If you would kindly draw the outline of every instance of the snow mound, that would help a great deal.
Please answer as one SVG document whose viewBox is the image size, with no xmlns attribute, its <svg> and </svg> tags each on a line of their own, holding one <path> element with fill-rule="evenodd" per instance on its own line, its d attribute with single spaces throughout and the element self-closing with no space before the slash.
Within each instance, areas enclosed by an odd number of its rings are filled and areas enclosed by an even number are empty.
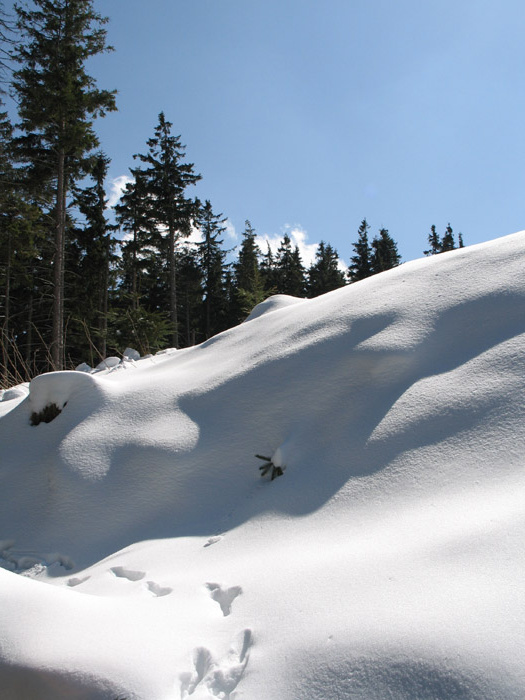
<svg viewBox="0 0 525 700">
<path fill-rule="evenodd" d="M 293 306 L 302 302 L 306 302 L 307 300 L 291 296 L 289 295 L 280 294 L 272 296 L 255 306 L 249 315 L 245 320 L 245 322 L 252 320 L 268 313 L 292 306 Z"/>
<path fill-rule="evenodd" d="M 134 371 L 53 373 L 31 381 L 30 394 L 0 419 L 1 458 L 0 565 L 0 685 L 4 698 L 167 699 L 325 700 L 339 698 L 358 700 L 521 700 L 525 695 L 524 489 L 525 417 L 525 233 L 414 262 L 306 302 L 276 297 L 260 304 L 248 321 L 196 347 L 126 362 Z M 29 414 L 51 402 L 64 409 L 52 423 L 30 426 Z M 278 479 L 259 478 L 260 454 L 284 471 Z"/>
<path fill-rule="evenodd" d="M 11 401 L 14 399 L 19 399 L 24 398 L 28 395 L 29 391 L 29 383 L 25 384 L 22 384 L 0 392 L 0 401 L 4 402 Z"/>
<path fill-rule="evenodd" d="M 54 404 L 60 409 L 64 407 L 72 397 L 83 396 L 90 393 L 95 389 L 96 385 L 94 378 L 90 375 L 82 372 L 74 371 L 62 371 L 60 372 L 53 372 L 41 375 L 35 378 L 30 382 L 29 389 L 29 402 L 31 410 L 35 412 L 41 412 L 47 405 Z"/>
</svg>

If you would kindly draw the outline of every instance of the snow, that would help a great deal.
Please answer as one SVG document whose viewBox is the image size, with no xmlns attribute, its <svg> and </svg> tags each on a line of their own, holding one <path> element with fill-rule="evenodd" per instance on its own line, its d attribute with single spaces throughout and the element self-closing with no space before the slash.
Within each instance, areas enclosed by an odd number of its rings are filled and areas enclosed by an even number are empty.
<svg viewBox="0 0 525 700">
<path fill-rule="evenodd" d="M 525 697 L 525 574 L 524 451 L 525 232 L 415 262 L 308 301 L 278 296 L 258 306 L 245 323 L 192 348 L 141 358 L 127 349 L 124 358 L 97 370 L 51 373 L 1 395 L 0 530 L 0 683 L 2 699 L 179 700 L 347 700 L 517 700 Z M 52 422 L 30 425 L 30 416 L 52 402 L 63 410 Z M 285 472 L 278 479 L 260 478 L 258 454 L 267 456 Z"/>
</svg>

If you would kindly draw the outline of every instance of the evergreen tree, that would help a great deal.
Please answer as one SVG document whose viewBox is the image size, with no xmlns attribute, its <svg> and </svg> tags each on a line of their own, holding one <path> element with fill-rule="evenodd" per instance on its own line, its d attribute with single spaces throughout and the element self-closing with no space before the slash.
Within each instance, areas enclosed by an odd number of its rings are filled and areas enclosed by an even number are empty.
<svg viewBox="0 0 525 700">
<path fill-rule="evenodd" d="M 89 58 L 107 50 L 105 24 L 106 20 L 94 11 L 92 0 L 32 0 L 36 9 L 31 10 L 15 5 L 17 25 L 22 35 L 14 53 L 14 58 L 21 68 L 14 74 L 13 87 L 18 103 L 21 135 L 15 139 L 19 159 L 28 164 L 28 175 L 37 188 L 46 184 L 52 197 L 52 210 L 55 222 L 55 236 L 53 266 L 53 327 L 51 349 L 53 366 L 58 370 L 64 367 L 64 258 L 67 215 L 66 208 L 72 184 L 86 173 L 86 156 L 99 145 L 93 127 L 93 119 L 115 109 L 115 93 L 97 89 L 93 78 L 86 73 L 85 64 Z"/>
<path fill-rule="evenodd" d="M 464 247 L 464 243 L 461 231 L 458 235 L 458 246 L 459 248 L 463 248 Z"/>
<path fill-rule="evenodd" d="M 372 250 L 368 238 L 368 234 L 369 226 L 365 218 L 363 219 L 358 230 L 358 241 L 353 244 L 354 250 L 354 254 L 351 258 L 348 273 L 351 282 L 355 282 L 366 278 L 373 274 L 371 258 L 372 258 Z"/>
<path fill-rule="evenodd" d="M 298 247 L 292 248 L 290 237 L 286 233 L 277 251 L 275 266 L 275 281 L 277 293 L 286 294 L 299 297 L 303 296 L 305 292 L 305 271 L 301 259 Z"/>
<path fill-rule="evenodd" d="M 455 249 L 455 242 L 453 234 L 453 230 L 450 225 L 450 223 L 447 224 L 446 230 L 441 242 L 441 252 L 445 252 L 450 251 Z"/>
<path fill-rule="evenodd" d="M 120 286 L 119 293 L 123 296 L 130 302 L 133 309 L 137 310 L 142 303 L 141 298 L 149 293 L 145 280 L 152 256 L 150 252 L 154 249 L 153 240 L 155 236 L 155 225 L 149 211 L 150 205 L 142 172 L 139 168 L 131 170 L 134 179 L 127 183 L 119 202 L 115 207 L 116 219 L 120 226 L 127 234 L 121 245 L 120 276 Z"/>
<path fill-rule="evenodd" d="M 371 266 L 372 274 L 374 274 L 390 269 L 399 265 L 401 258 L 398 252 L 397 245 L 389 234 L 388 230 L 383 228 L 379 232 L 379 236 L 374 237 L 371 246 L 372 250 L 371 259 Z"/>
<path fill-rule="evenodd" d="M 3 2 L 0 2 L 0 94 L 5 93 L 3 85 L 6 81 L 10 66 L 9 64 L 10 56 L 9 48 L 14 43 L 13 34 L 13 28 L 12 23 L 9 19 L 5 11 Z"/>
<path fill-rule="evenodd" d="M 182 162 L 185 152 L 180 140 L 180 136 L 173 136 L 171 132 L 172 124 L 165 119 L 164 113 L 160 112 L 154 136 L 148 140 L 148 153 L 136 155 L 147 167 L 141 171 L 140 176 L 143 180 L 149 203 L 149 215 L 157 233 L 157 246 L 166 264 L 168 272 L 169 306 L 170 319 L 173 325 L 172 345 L 178 348 L 177 281 L 177 244 L 179 240 L 188 236 L 191 231 L 191 225 L 195 212 L 194 201 L 185 197 L 185 192 L 187 187 L 196 183 L 202 177 L 194 173 L 194 165 Z"/>
<path fill-rule="evenodd" d="M 84 219 L 84 226 L 74 229 L 74 239 L 71 244 L 71 253 L 76 255 L 77 261 L 74 267 L 76 280 L 75 293 L 68 301 L 73 319 L 78 334 L 87 336 L 88 344 L 80 342 L 78 348 L 68 350 L 74 356 L 76 364 L 86 359 L 89 352 L 90 364 L 94 364 L 107 356 L 107 340 L 110 280 L 115 248 L 115 241 L 111 236 L 116 227 L 108 222 L 105 214 L 107 205 L 104 183 L 110 160 L 100 152 L 93 160 L 92 174 L 93 185 L 76 190 L 75 204 Z M 71 342 L 71 327 L 68 336 L 68 346 Z"/>
<path fill-rule="evenodd" d="M 226 230 L 224 224 L 227 220 L 220 214 L 214 215 L 210 201 L 206 200 L 204 206 L 200 206 L 197 223 L 203 237 L 202 242 L 198 244 L 199 263 L 203 281 L 203 317 L 204 337 L 207 339 L 226 328 L 227 304 L 225 286 L 225 262 L 226 252 L 221 247 L 224 241 L 219 238 Z"/>
<path fill-rule="evenodd" d="M 33 274 L 35 270 L 38 257 L 38 246 L 41 229 L 40 223 L 41 211 L 28 200 L 23 189 L 19 171 L 14 166 L 11 151 L 12 127 L 6 112 L 0 114 L 0 309 L 1 385 L 5 388 L 9 385 L 27 381 L 31 378 L 30 365 L 32 348 L 27 344 L 32 335 L 32 317 L 34 286 Z"/>
<path fill-rule="evenodd" d="M 316 260 L 311 266 L 308 271 L 308 276 L 307 289 L 309 297 L 315 297 L 319 295 L 336 289 L 345 286 L 345 275 L 339 268 L 339 260 L 337 252 L 332 246 L 321 241 L 316 252 Z"/>
<path fill-rule="evenodd" d="M 261 255 L 260 270 L 265 290 L 267 291 L 268 295 L 275 294 L 277 289 L 277 272 L 275 259 L 269 242 L 267 242 L 267 252 Z"/>
<path fill-rule="evenodd" d="M 234 265 L 234 272 L 236 292 L 233 307 L 233 317 L 237 323 L 244 319 L 254 307 L 268 296 L 261 271 L 259 261 L 261 253 L 260 249 L 256 242 L 256 233 L 249 220 L 245 221 L 245 227 L 237 261 Z"/>
<path fill-rule="evenodd" d="M 432 224 L 430 233 L 428 236 L 429 250 L 424 251 L 424 255 L 428 256 L 437 254 L 442 252 L 442 246 L 440 238 L 436 230 L 436 226 Z"/>
<path fill-rule="evenodd" d="M 189 246 L 184 246 L 177 255 L 177 279 L 178 293 L 177 297 L 179 325 L 179 341 L 180 347 L 186 347 L 194 345 L 202 340 L 202 328 L 203 282 L 203 271 L 200 265 L 199 251 Z"/>
</svg>

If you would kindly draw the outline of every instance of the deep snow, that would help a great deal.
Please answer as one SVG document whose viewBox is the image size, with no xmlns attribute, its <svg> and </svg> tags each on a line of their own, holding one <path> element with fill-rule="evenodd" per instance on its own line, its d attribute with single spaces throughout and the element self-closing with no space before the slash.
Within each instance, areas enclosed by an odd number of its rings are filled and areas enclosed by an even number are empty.
<svg viewBox="0 0 525 700">
<path fill-rule="evenodd" d="M 61 698 L 151 700 L 306 700 L 522 700 L 525 695 L 524 424 L 525 232 L 412 263 L 309 301 L 277 296 L 258 306 L 246 322 L 196 347 L 123 362 L 97 372 L 64 372 L 44 375 L 1 396 L 0 536 L 0 686 L 5 700 L 56 700 Z M 272 481 L 260 478 L 258 453 L 285 467 L 283 476 Z M 52 402 L 64 410 L 50 423 L 30 426 L 30 416 Z"/>
</svg>

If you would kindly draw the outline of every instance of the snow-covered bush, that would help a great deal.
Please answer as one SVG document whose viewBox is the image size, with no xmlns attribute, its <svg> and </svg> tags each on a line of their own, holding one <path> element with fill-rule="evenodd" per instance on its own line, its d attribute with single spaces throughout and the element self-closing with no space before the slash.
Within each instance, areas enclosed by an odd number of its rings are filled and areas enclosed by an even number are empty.
<svg viewBox="0 0 525 700">
<path fill-rule="evenodd" d="M 49 403 L 41 410 L 37 412 L 35 411 L 31 413 L 30 420 L 31 425 L 34 426 L 38 425 L 42 422 L 49 423 L 61 413 L 61 409 L 54 403 Z"/>
</svg>

